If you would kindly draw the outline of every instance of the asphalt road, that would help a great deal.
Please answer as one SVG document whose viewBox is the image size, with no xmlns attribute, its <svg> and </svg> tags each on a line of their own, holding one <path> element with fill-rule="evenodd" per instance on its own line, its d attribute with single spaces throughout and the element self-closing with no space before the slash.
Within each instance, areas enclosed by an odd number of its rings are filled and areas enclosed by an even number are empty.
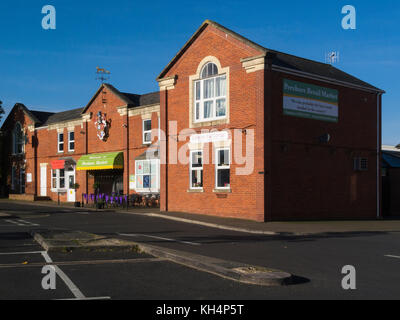
<svg viewBox="0 0 400 320">
<path fill-rule="evenodd" d="M 0 202 L 0 212 L 14 214 L 14 218 L 0 219 L 0 299 L 67 299 L 79 297 L 105 299 L 253 299 L 259 300 L 280 299 L 400 299 L 400 233 L 363 232 L 305 236 L 262 236 L 212 228 L 140 215 L 109 212 L 93 212 L 82 209 L 45 207 L 5 202 Z M 41 271 L 45 258 L 42 254 L 43 249 L 30 237 L 29 232 L 36 229 L 63 229 L 84 231 L 112 236 L 217 258 L 279 269 L 289 272 L 299 277 L 299 284 L 281 287 L 265 287 L 241 284 L 163 260 L 131 253 L 109 253 L 105 252 L 52 254 L 48 257 L 60 268 L 69 280 L 57 278 L 57 290 L 43 290 L 41 286 L 43 275 Z M 344 265 L 353 265 L 356 269 L 357 290 L 343 290 L 341 284 L 343 276 L 341 270 Z"/>
</svg>

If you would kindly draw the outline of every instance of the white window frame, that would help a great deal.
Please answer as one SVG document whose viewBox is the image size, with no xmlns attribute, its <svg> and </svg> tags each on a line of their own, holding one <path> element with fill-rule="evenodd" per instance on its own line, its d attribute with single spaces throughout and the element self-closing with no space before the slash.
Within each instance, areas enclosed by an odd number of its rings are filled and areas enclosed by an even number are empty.
<svg viewBox="0 0 400 320">
<path fill-rule="evenodd" d="M 63 132 L 59 132 L 58 134 L 57 132 L 57 149 L 58 153 L 64 153 L 65 147 L 64 149 L 64 134 Z M 63 135 L 63 139 L 61 142 L 60 139 L 60 135 Z M 63 146 L 63 150 L 60 150 L 60 145 L 62 145 Z"/>
<path fill-rule="evenodd" d="M 75 135 L 74 131 L 68 131 L 68 151 L 70 152 L 74 152 L 75 150 Z M 70 138 L 70 134 L 72 133 L 74 134 L 74 138 L 72 141 Z M 71 149 L 71 143 L 74 143 L 74 148 Z"/>
<path fill-rule="evenodd" d="M 219 74 L 209 77 L 205 78 L 201 78 L 203 71 L 210 63 L 206 63 L 203 67 L 200 73 L 200 79 L 193 82 L 193 116 L 193 122 L 196 123 L 226 119 L 228 111 L 227 104 L 227 87 L 228 83 L 227 78 L 227 74 L 223 73 Z M 214 81 L 213 90 L 213 98 L 204 98 L 204 82 L 212 80 Z M 225 91 L 224 95 L 216 96 L 217 84 L 217 79 L 222 79 L 223 77 L 225 80 Z M 224 100 L 225 102 L 225 115 L 221 116 L 217 116 L 217 101 Z M 211 117 L 204 118 L 204 104 L 207 102 L 212 102 L 212 113 Z M 201 99 L 197 100 L 197 93 L 196 88 L 198 84 L 200 87 L 200 98 Z M 199 105 L 199 118 L 196 117 L 197 113 L 197 105 Z"/>
<path fill-rule="evenodd" d="M 159 193 L 160 191 L 160 160 L 158 159 L 145 159 L 141 160 L 136 160 L 135 163 L 135 190 L 140 193 L 148 193 L 152 192 L 155 193 Z M 153 175 L 151 171 L 152 165 L 152 163 L 155 164 L 156 172 L 155 174 L 156 180 L 155 186 L 150 185 L 150 187 L 151 188 L 139 188 L 138 185 L 139 178 L 145 176 L 150 176 L 150 183 L 151 185 L 151 176 Z M 137 165 L 142 162 L 142 166 L 144 166 L 144 162 L 149 162 L 150 173 L 145 173 L 139 174 L 137 169 Z"/>
<path fill-rule="evenodd" d="M 204 154 L 203 150 L 191 150 L 190 153 L 189 172 L 189 189 L 192 190 L 203 190 L 204 186 Z M 203 177 L 202 186 L 200 187 L 193 187 L 192 175 L 192 171 L 202 171 L 203 173 Z M 195 153 L 201 153 L 201 157 L 202 161 L 201 162 L 201 167 L 193 167 L 193 154 Z"/>
<path fill-rule="evenodd" d="M 230 190 L 231 188 L 231 149 L 227 147 L 223 147 L 221 148 L 216 148 L 215 151 L 215 189 L 218 190 Z M 218 184 L 218 170 L 225 170 L 228 169 L 230 170 L 229 182 L 230 182 L 228 187 L 219 187 Z M 219 166 L 219 152 L 221 151 L 225 151 L 226 149 L 229 153 L 229 165 L 227 166 Z"/>
<path fill-rule="evenodd" d="M 66 176 L 66 169 L 51 169 L 51 188 L 52 192 L 60 192 L 60 191 L 64 192 L 67 190 L 66 183 L 67 185 Z M 60 186 L 60 182 L 63 177 L 64 181 L 64 186 L 62 189 Z M 65 176 L 61 177 L 60 172 L 61 174 L 61 170 L 64 170 L 64 175 Z M 54 186 L 54 182 L 53 179 L 55 179 L 56 183 L 56 186 Z M 56 175 L 54 178 L 53 173 L 54 173 L 55 171 Z"/>
<path fill-rule="evenodd" d="M 152 140 L 152 134 L 151 136 L 152 131 L 151 127 L 152 123 L 151 125 L 151 119 L 144 119 L 142 122 L 143 141 L 143 144 L 151 144 Z M 150 121 L 150 130 L 145 130 L 145 122 L 148 122 L 146 121 Z M 146 141 L 145 138 L 147 133 L 150 133 L 150 141 Z"/>
</svg>

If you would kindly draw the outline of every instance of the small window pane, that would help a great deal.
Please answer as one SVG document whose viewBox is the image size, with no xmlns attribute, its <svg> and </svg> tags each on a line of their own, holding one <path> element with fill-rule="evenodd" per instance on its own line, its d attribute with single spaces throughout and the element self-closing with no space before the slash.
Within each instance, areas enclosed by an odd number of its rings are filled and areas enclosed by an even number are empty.
<svg viewBox="0 0 400 320">
<path fill-rule="evenodd" d="M 57 141 L 62 142 L 63 142 L 64 138 L 64 136 L 61 132 L 61 134 L 59 134 L 58 138 L 59 136 L 59 140 Z"/>
<path fill-rule="evenodd" d="M 74 132 L 69 132 L 69 140 L 72 141 L 74 140 Z"/>
<path fill-rule="evenodd" d="M 150 172 L 150 162 L 148 161 L 144 161 L 143 164 L 143 173 L 145 174 L 149 174 Z"/>
<path fill-rule="evenodd" d="M 142 189 L 143 187 L 143 180 L 142 176 L 137 176 L 136 179 L 136 188 L 138 189 Z"/>
<path fill-rule="evenodd" d="M 150 173 L 152 174 L 156 174 L 157 170 L 157 162 L 155 161 L 151 161 L 150 164 L 151 165 L 150 169 Z"/>
<path fill-rule="evenodd" d="M 143 188 L 149 188 L 151 187 L 150 180 L 150 175 L 146 175 L 144 176 L 143 177 Z"/>
<path fill-rule="evenodd" d="M 151 132 L 146 132 L 144 135 L 144 141 L 147 142 L 151 142 Z"/>
<path fill-rule="evenodd" d="M 192 155 L 192 168 L 197 168 L 202 167 L 202 152 L 193 152 Z"/>
<path fill-rule="evenodd" d="M 202 188 L 203 186 L 203 170 L 192 170 L 192 178 L 191 176 L 192 183 L 191 187 L 194 188 Z"/>
<path fill-rule="evenodd" d="M 200 103 L 197 102 L 196 105 L 195 116 L 196 120 L 199 120 L 200 118 Z"/>
<path fill-rule="evenodd" d="M 200 100 L 200 82 L 196 82 L 195 84 L 196 100 Z"/>
<path fill-rule="evenodd" d="M 218 166 L 229 166 L 230 162 L 229 155 L 229 150 L 219 150 L 218 153 Z"/>
<path fill-rule="evenodd" d="M 69 150 L 74 150 L 74 142 L 70 142 L 69 146 Z"/>
<path fill-rule="evenodd" d="M 226 76 L 224 76 L 216 78 L 216 96 L 218 97 L 227 95 L 226 94 Z"/>
<path fill-rule="evenodd" d="M 208 102 L 204 102 L 204 119 L 209 118 L 213 116 L 213 101 L 206 101 Z"/>
<path fill-rule="evenodd" d="M 59 149 L 58 147 L 59 151 L 64 151 L 64 145 L 65 144 L 61 143 L 58 145 Z"/>
<path fill-rule="evenodd" d="M 143 174 L 143 163 L 142 161 L 138 161 L 137 163 L 136 161 L 136 174 Z"/>
<path fill-rule="evenodd" d="M 218 170 L 217 171 L 217 187 L 224 188 L 229 188 L 230 186 L 230 169 L 220 169 Z"/>
<path fill-rule="evenodd" d="M 151 130 L 151 120 L 145 120 L 144 123 L 144 131 L 148 131 Z"/>
<path fill-rule="evenodd" d="M 225 99 L 220 99 L 216 101 L 216 115 L 217 117 L 221 117 L 226 115 L 226 108 Z"/>
<path fill-rule="evenodd" d="M 70 175 L 69 178 L 69 189 L 73 189 L 74 187 L 74 176 Z"/>
<path fill-rule="evenodd" d="M 209 79 L 204 81 L 204 99 L 214 98 L 214 87 L 215 79 L 213 78 L 214 79 Z"/>
</svg>

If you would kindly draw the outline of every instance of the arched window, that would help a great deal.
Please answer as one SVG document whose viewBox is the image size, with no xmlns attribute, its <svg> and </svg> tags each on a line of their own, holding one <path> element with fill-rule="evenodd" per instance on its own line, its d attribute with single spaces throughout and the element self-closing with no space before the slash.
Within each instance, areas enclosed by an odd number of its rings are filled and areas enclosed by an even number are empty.
<svg viewBox="0 0 400 320">
<path fill-rule="evenodd" d="M 218 74 L 219 71 L 217 65 L 211 62 L 207 62 L 203 67 L 200 74 L 200 79 L 194 82 L 194 118 L 195 122 L 209 121 L 221 119 L 225 118 L 227 116 L 226 107 L 226 74 Z"/>
<path fill-rule="evenodd" d="M 14 141 L 13 148 L 13 153 L 15 154 L 19 154 L 23 153 L 23 136 L 22 127 L 20 123 L 17 123 L 13 131 L 13 143 Z"/>
<path fill-rule="evenodd" d="M 201 77 L 202 79 L 217 75 L 218 74 L 218 70 L 217 66 L 213 63 L 209 62 L 211 63 L 207 63 L 203 68 L 201 73 Z"/>
</svg>

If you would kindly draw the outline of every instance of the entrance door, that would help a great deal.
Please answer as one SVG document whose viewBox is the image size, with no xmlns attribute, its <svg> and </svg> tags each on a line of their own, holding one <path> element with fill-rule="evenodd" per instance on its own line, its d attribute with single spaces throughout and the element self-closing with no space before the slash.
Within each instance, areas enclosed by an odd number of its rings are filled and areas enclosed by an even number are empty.
<svg viewBox="0 0 400 320">
<path fill-rule="evenodd" d="M 75 183 L 75 171 L 73 170 L 69 171 L 66 171 L 66 177 L 68 185 L 66 186 L 68 187 L 67 194 L 67 201 L 70 202 L 75 202 L 75 191 L 74 187 Z"/>
<path fill-rule="evenodd" d="M 41 196 L 46 197 L 47 195 L 47 167 L 44 166 L 40 168 L 40 192 Z"/>
</svg>

